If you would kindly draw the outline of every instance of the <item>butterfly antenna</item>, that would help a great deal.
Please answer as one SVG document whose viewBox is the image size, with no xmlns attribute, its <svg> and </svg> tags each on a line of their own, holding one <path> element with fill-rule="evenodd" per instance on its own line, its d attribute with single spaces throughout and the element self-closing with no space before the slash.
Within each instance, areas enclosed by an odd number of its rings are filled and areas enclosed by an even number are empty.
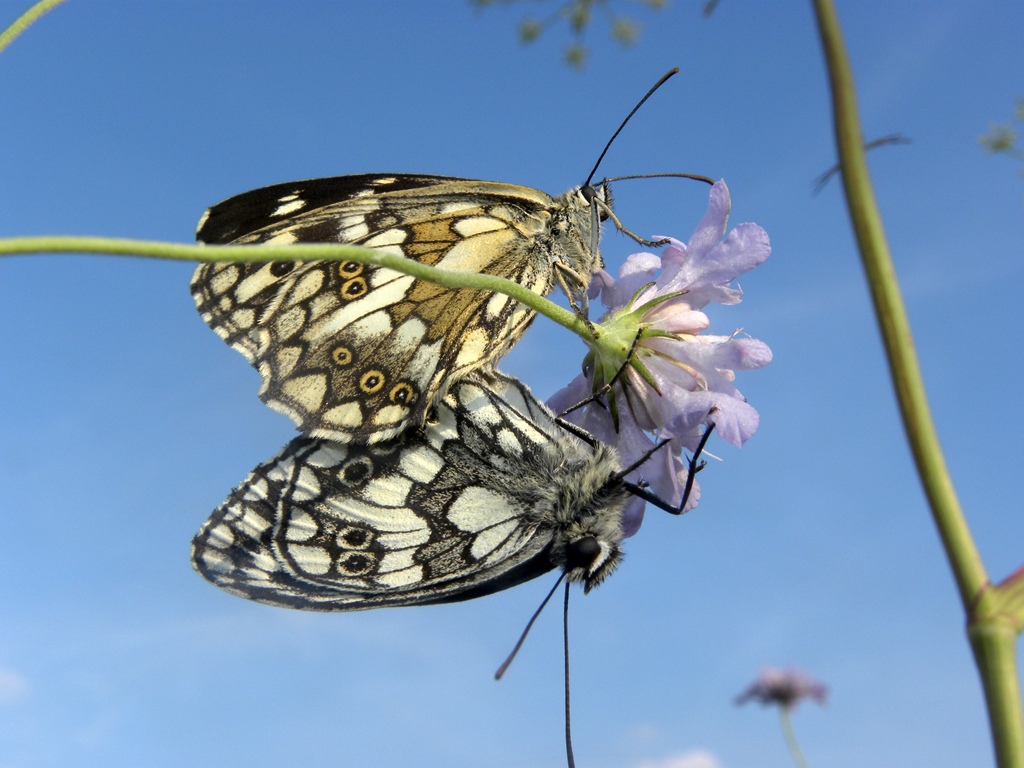
<svg viewBox="0 0 1024 768">
<path fill-rule="evenodd" d="M 648 247 L 659 247 L 670 242 L 669 237 L 658 240 L 649 240 L 638 235 L 625 227 L 608 204 L 594 195 L 592 203 L 593 210 L 600 208 L 601 214 L 612 220 L 618 230 L 632 239 L 639 244 Z M 605 187 L 612 182 L 635 179 L 666 178 L 685 178 L 703 182 L 713 186 L 714 180 L 709 177 L 697 174 L 677 173 L 659 173 L 655 174 L 644 174 L 605 178 L 602 182 L 602 186 Z"/>
<path fill-rule="evenodd" d="M 864 149 L 867 151 L 889 144 L 904 144 L 911 143 L 911 139 L 906 137 L 901 134 L 891 134 L 869 142 L 864 145 Z M 817 195 L 823 190 L 833 176 L 841 171 L 841 166 L 837 163 L 816 179 L 812 195 Z"/>
<path fill-rule="evenodd" d="M 575 768 L 571 739 L 570 693 L 569 643 L 568 614 L 570 583 L 566 582 L 565 589 L 563 615 L 564 674 L 565 690 L 565 732 L 567 764 L 569 768 Z"/>
<path fill-rule="evenodd" d="M 564 570 L 563 572 L 528 622 L 519 639 L 512 651 L 504 662 L 495 673 L 495 679 L 500 680 L 518 653 L 533 625 L 561 583 L 565 576 Z"/>
<path fill-rule="evenodd" d="M 634 463 L 623 469 L 614 476 L 614 480 L 621 480 L 645 463 L 653 454 L 672 441 L 669 439 L 660 439 L 653 447 L 649 449 L 638 459 Z"/>
<path fill-rule="evenodd" d="M 615 177 L 605 178 L 602 183 L 610 183 L 625 180 L 641 179 L 664 178 L 683 178 L 702 182 L 712 186 L 715 183 L 713 179 L 705 175 L 675 172 L 669 173 L 637 174 Z"/>
<path fill-rule="evenodd" d="M 622 122 L 605 146 L 583 186 L 584 188 L 589 187 L 592 180 L 609 148 L 621 131 L 632 117 L 650 96 L 670 78 L 679 72 L 679 68 L 673 68 L 659 79 L 659 80 L 637 104 Z"/>
</svg>

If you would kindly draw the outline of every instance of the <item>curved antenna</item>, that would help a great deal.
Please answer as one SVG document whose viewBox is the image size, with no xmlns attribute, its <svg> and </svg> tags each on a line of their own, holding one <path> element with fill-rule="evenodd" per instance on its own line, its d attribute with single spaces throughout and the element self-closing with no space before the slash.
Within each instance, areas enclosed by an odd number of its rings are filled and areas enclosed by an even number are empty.
<svg viewBox="0 0 1024 768">
<path fill-rule="evenodd" d="M 565 572 L 563 572 L 528 622 L 514 648 L 507 658 L 495 673 L 495 680 L 500 680 L 505 672 L 516 656 L 523 644 L 533 625 L 565 577 Z"/>
<path fill-rule="evenodd" d="M 712 185 L 715 183 L 710 177 L 698 174 L 681 173 L 665 173 L 643 174 L 628 175 L 603 179 L 603 183 L 609 183 L 623 180 L 638 179 L 663 178 L 684 178 L 703 182 Z"/>
<path fill-rule="evenodd" d="M 593 178 L 605 155 L 613 142 L 630 119 L 650 96 L 663 84 L 671 77 L 679 72 L 678 67 L 671 70 L 661 77 L 658 81 L 637 104 L 622 122 L 605 146 L 593 168 L 583 185 L 584 188 L 589 187 Z"/>
</svg>

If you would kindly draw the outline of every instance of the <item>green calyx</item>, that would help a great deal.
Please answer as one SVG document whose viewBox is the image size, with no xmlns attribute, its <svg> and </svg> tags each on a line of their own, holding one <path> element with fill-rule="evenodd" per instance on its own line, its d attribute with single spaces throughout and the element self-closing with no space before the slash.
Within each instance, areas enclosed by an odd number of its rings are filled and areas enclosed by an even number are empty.
<svg viewBox="0 0 1024 768">
<path fill-rule="evenodd" d="M 667 337 L 677 338 L 675 334 L 656 327 L 643 318 L 656 307 L 685 293 L 680 291 L 658 296 L 638 306 L 634 306 L 640 295 L 652 285 L 648 284 L 639 289 L 625 306 L 613 314 L 600 324 L 595 325 L 589 351 L 584 361 L 584 370 L 593 370 L 593 389 L 595 393 L 614 384 L 617 379 L 623 375 L 628 364 L 653 390 L 658 391 L 654 378 L 642 360 L 655 352 L 642 344 L 646 338 Z M 617 427 L 618 421 L 618 407 L 614 389 L 612 387 L 609 406 Z"/>
</svg>

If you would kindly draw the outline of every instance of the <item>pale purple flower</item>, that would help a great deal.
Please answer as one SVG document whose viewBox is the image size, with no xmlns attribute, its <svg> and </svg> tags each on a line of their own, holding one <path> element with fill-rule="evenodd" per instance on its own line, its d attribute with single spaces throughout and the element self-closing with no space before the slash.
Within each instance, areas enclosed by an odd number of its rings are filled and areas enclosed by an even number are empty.
<svg viewBox="0 0 1024 768">
<path fill-rule="evenodd" d="M 735 699 L 735 704 L 740 705 L 754 699 L 764 705 L 777 705 L 787 710 L 791 710 L 803 699 L 812 699 L 823 705 L 827 698 L 827 686 L 796 669 L 784 669 L 766 668 L 761 671 L 754 683 Z"/>
<path fill-rule="evenodd" d="M 661 254 L 640 253 L 629 256 L 616 279 L 603 270 L 593 279 L 592 292 L 609 309 L 598 327 L 600 335 L 584 363 L 584 373 L 548 401 L 559 414 L 585 399 L 616 376 L 637 334 L 640 338 L 629 364 L 609 395 L 565 415 L 600 440 L 616 446 L 627 466 L 639 461 L 661 440 L 670 439 L 672 443 L 655 452 L 628 478 L 634 482 L 645 481 L 653 492 L 673 505 L 680 502 L 688 471 L 681 457 L 683 450 L 695 451 L 707 426 L 713 424 L 718 435 L 739 447 L 757 430 L 759 416 L 734 385 L 735 371 L 757 369 L 771 361 L 771 351 L 764 343 L 741 334 L 717 335 L 705 333 L 710 323 L 701 309 L 709 303 L 737 304 L 742 294 L 732 281 L 765 260 L 770 252 L 768 236 L 757 224 L 740 224 L 726 235 L 726 224 L 731 204 L 726 184 L 721 180 L 712 187 L 707 211 L 687 244 L 671 239 Z M 628 509 L 624 524 L 628 536 L 638 530 L 644 509 L 641 501 Z M 700 494 L 695 485 L 685 509 L 694 507 Z"/>
</svg>

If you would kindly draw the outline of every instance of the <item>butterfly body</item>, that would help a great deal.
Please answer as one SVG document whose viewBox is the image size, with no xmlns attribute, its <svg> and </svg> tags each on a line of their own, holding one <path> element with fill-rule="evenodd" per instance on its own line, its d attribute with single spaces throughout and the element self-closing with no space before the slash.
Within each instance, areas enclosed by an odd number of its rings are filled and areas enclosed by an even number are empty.
<svg viewBox="0 0 1024 768">
<path fill-rule="evenodd" d="M 505 589 L 559 567 L 588 590 L 609 575 L 619 561 L 623 511 L 628 495 L 618 475 L 621 469 L 617 453 L 603 445 L 591 446 L 561 429 L 551 412 L 518 380 L 496 373 L 474 373 L 454 384 L 424 427 L 376 444 L 343 443 L 310 437 L 297 437 L 274 459 L 256 468 L 213 514 L 193 541 L 193 564 L 206 579 L 232 593 L 264 603 L 311 610 L 337 611 L 464 600 Z"/>
<path fill-rule="evenodd" d="M 392 270 L 353 262 L 313 261 L 257 263 L 212 263 L 200 265 L 192 279 L 192 292 L 202 317 L 226 341 L 245 355 L 262 374 L 261 398 L 272 407 L 289 415 L 305 434 L 343 441 L 373 442 L 390 438 L 422 421 L 453 383 L 474 370 L 489 367 L 522 336 L 535 314 L 509 297 L 484 291 L 448 289 Z M 591 202 L 579 187 L 556 198 L 529 187 L 449 177 L 366 174 L 281 184 L 245 193 L 211 207 L 200 222 L 196 238 L 207 244 L 285 244 L 309 242 L 343 242 L 381 249 L 439 268 L 492 274 L 511 279 L 543 296 L 560 281 L 559 270 L 573 274 L 582 291 L 600 264 Z"/>
</svg>

